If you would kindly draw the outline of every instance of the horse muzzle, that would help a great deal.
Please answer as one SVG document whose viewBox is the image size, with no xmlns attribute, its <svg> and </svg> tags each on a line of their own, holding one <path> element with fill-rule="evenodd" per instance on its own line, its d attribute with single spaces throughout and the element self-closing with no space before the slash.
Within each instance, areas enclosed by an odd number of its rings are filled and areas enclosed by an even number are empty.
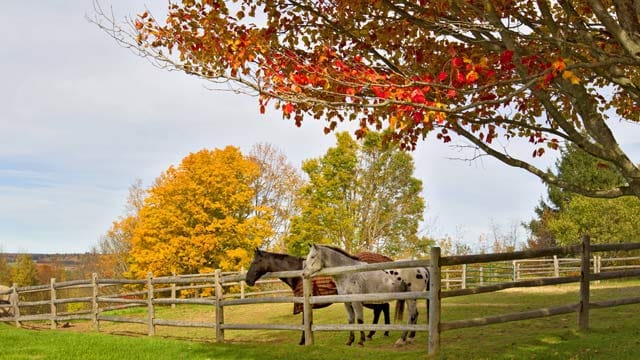
<svg viewBox="0 0 640 360">
<path fill-rule="evenodd" d="M 318 271 L 314 271 L 307 269 L 303 269 L 302 273 L 302 277 L 309 277 L 316 273 Z"/>
</svg>

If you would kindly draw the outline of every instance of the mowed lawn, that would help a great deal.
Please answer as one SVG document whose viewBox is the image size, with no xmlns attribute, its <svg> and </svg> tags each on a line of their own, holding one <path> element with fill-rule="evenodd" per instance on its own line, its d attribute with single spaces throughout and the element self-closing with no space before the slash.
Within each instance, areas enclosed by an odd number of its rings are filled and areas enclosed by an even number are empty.
<svg viewBox="0 0 640 360">
<path fill-rule="evenodd" d="M 370 359 L 430 359 L 426 354 L 427 333 L 419 333 L 415 343 L 398 349 L 392 345 L 400 334 L 394 331 L 387 339 L 380 332 L 362 348 L 345 346 L 347 332 L 319 332 L 315 334 L 316 345 L 307 347 L 297 346 L 300 334 L 296 331 L 269 331 L 263 330 L 225 331 L 225 344 L 216 344 L 214 329 L 180 328 L 157 326 L 157 337 L 147 337 L 145 325 L 101 322 L 101 333 L 92 331 L 89 322 L 71 322 L 69 327 L 54 331 L 48 329 L 48 323 L 26 323 L 23 330 L 7 324 L 0 324 L 0 359 L 283 359 L 343 359 L 347 360 Z M 640 357 L 640 305 L 629 305 L 620 307 L 592 310 L 590 319 L 591 329 L 583 334 L 577 331 L 577 316 L 573 314 L 444 332 L 441 339 L 441 359 L 636 359 Z M 515 289 L 486 294 L 443 299 L 443 321 L 495 315 L 578 302 L 578 285 L 526 289 Z M 301 317 L 291 315 L 292 304 L 261 304 L 225 308 L 225 323 L 257 323 L 300 324 Z M 623 297 L 640 296 L 640 281 L 606 282 L 592 286 L 592 301 Z M 156 310 L 156 318 L 207 321 L 214 319 L 214 309 L 210 306 L 177 306 L 177 308 L 161 307 Z M 327 308 L 314 311 L 314 324 L 346 323 L 346 316 L 342 305 L 335 304 Z M 119 316 L 146 317 L 145 309 L 141 308 L 118 312 Z M 420 306 L 420 321 L 425 321 L 425 306 L 423 301 Z M 371 321 L 372 311 L 366 310 L 366 323 Z"/>
</svg>

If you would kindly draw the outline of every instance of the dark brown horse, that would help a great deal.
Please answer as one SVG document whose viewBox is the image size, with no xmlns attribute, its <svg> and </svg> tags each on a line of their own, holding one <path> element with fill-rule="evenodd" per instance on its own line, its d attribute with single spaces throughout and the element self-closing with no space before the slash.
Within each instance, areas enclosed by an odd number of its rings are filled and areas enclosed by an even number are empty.
<svg viewBox="0 0 640 360">
<path fill-rule="evenodd" d="M 302 270 L 304 258 L 297 257 L 292 255 L 268 252 L 256 249 L 253 260 L 246 275 L 245 281 L 249 286 L 253 286 L 260 277 L 265 274 L 271 272 Z M 312 295 L 337 295 L 336 286 L 331 277 L 327 276 L 320 276 L 312 279 Z M 362 304 L 366 307 L 374 310 L 374 316 L 373 323 L 377 324 L 381 311 L 384 315 L 385 324 L 390 324 L 389 313 L 389 303 L 381 303 L 379 304 Z M 383 255 L 366 252 L 362 252 L 356 255 L 361 261 L 372 263 L 387 262 L 394 260 Z M 298 277 L 292 278 L 279 278 L 293 290 L 295 296 L 303 296 L 302 285 L 302 278 Z M 296 303 L 292 313 L 297 314 L 302 312 L 302 304 Z M 313 308 L 322 308 L 331 305 L 331 303 L 325 303 L 321 304 L 313 304 Z M 299 344 L 304 345 L 305 341 L 303 332 Z M 376 331 L 372 331 L 367 336 L 370 340 Z M 383 334 L 388 337 L 388 330 Z"/>
</svg>

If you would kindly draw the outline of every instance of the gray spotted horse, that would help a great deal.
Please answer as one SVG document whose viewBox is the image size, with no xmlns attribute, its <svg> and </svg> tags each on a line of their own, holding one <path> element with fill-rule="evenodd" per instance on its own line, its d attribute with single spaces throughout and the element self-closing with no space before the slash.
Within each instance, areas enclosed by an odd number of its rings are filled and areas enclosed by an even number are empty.
<svg viewBox="0 0 640 360">
<path fill-rule="evenodd" d="M 337 287 L 337 291 L 339 295 L 378 293 L 405 292 L 417 292 L 426 290 L 428 285 L 428 271 L 423 268 L 405 268 L 394 270 L 382 270 L 332 275 Z M 303 269 L 303 276 L 308 277 L 327 267 L 349 266 L 365 264 L 343 250 L 331 246 L 321 245 L 312 245 Z M 363 307 L 362 302 L 345 302 L 349 325 L 355 322 L 363 324 Z M 410 299 L 406 301 L 409 314 L 408 324 L 417 324 L 418 313 L 415 299 Z M 406 341 L 412 342 L 416 332 L 404 331 L 401 338 L 396 341 L 397 346 L 403 345 Z M 363 346 L 365 339 L 364 331 L 360 331 L 360 340 L 357 345 Z M 347 345 L 351 345 L 356 338 L 351 330 Z"/>
</svg>

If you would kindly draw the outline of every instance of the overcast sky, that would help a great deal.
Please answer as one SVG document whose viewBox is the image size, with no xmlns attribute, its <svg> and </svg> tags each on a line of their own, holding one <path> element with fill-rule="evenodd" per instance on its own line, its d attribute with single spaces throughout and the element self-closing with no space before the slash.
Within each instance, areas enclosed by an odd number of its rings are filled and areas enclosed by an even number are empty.
<svg viewBox="0 0 640 360">
<path fill-rule="evenodd" d="M 0 249 L 6 252 L 32 252 L 59 253 L 88 251 L 123 211 L 128 188 L 139 177 L 147 187 L 164 170 L 190 153 L 203 149 L 236 145 L 246 152 L 254 143 L 267 142 L 282 150 L 294 165 L 299 166 L 302 160 L 322 155 L 336 138 L 322 134 L 323 123 L 309 120 L 299 129 L 273 109 L 260 116 L 256 98 L 207 90 L 203 81 L 181 74 L 159 70 L 121 47 L 84 17 L 93 13 L 91 0 L 39 1 L 4 2 L 0 16 L 0 221 Z M 534 207 L 546 190 L 539 180 L 521 170 L 510 168 L 490 158 L 469 162 L 448 160 L 449 157 L 463 157 L 455 149 L 428 138 L 414 154 L 416 166 L 415 176 L 423 180 L 426 204 L 424 231 L 431 236 L 453 236 L 474 245 L 482 233 L 489 232 L 492 222 L 506 228 L 532 217 Z M 144 1 L 118 1 L 102 2 L 107 7 L 111 4 L 117 17 L 134 14 L 145 8 Z M 637 129 L 623 130 L 621 141 L 638 156 Z M 162 1 L 155 4 L 159 12 L 166 3 Z M 553 159 L 547 156 L 542 164 L 551 164 Z"/>
</svg>

